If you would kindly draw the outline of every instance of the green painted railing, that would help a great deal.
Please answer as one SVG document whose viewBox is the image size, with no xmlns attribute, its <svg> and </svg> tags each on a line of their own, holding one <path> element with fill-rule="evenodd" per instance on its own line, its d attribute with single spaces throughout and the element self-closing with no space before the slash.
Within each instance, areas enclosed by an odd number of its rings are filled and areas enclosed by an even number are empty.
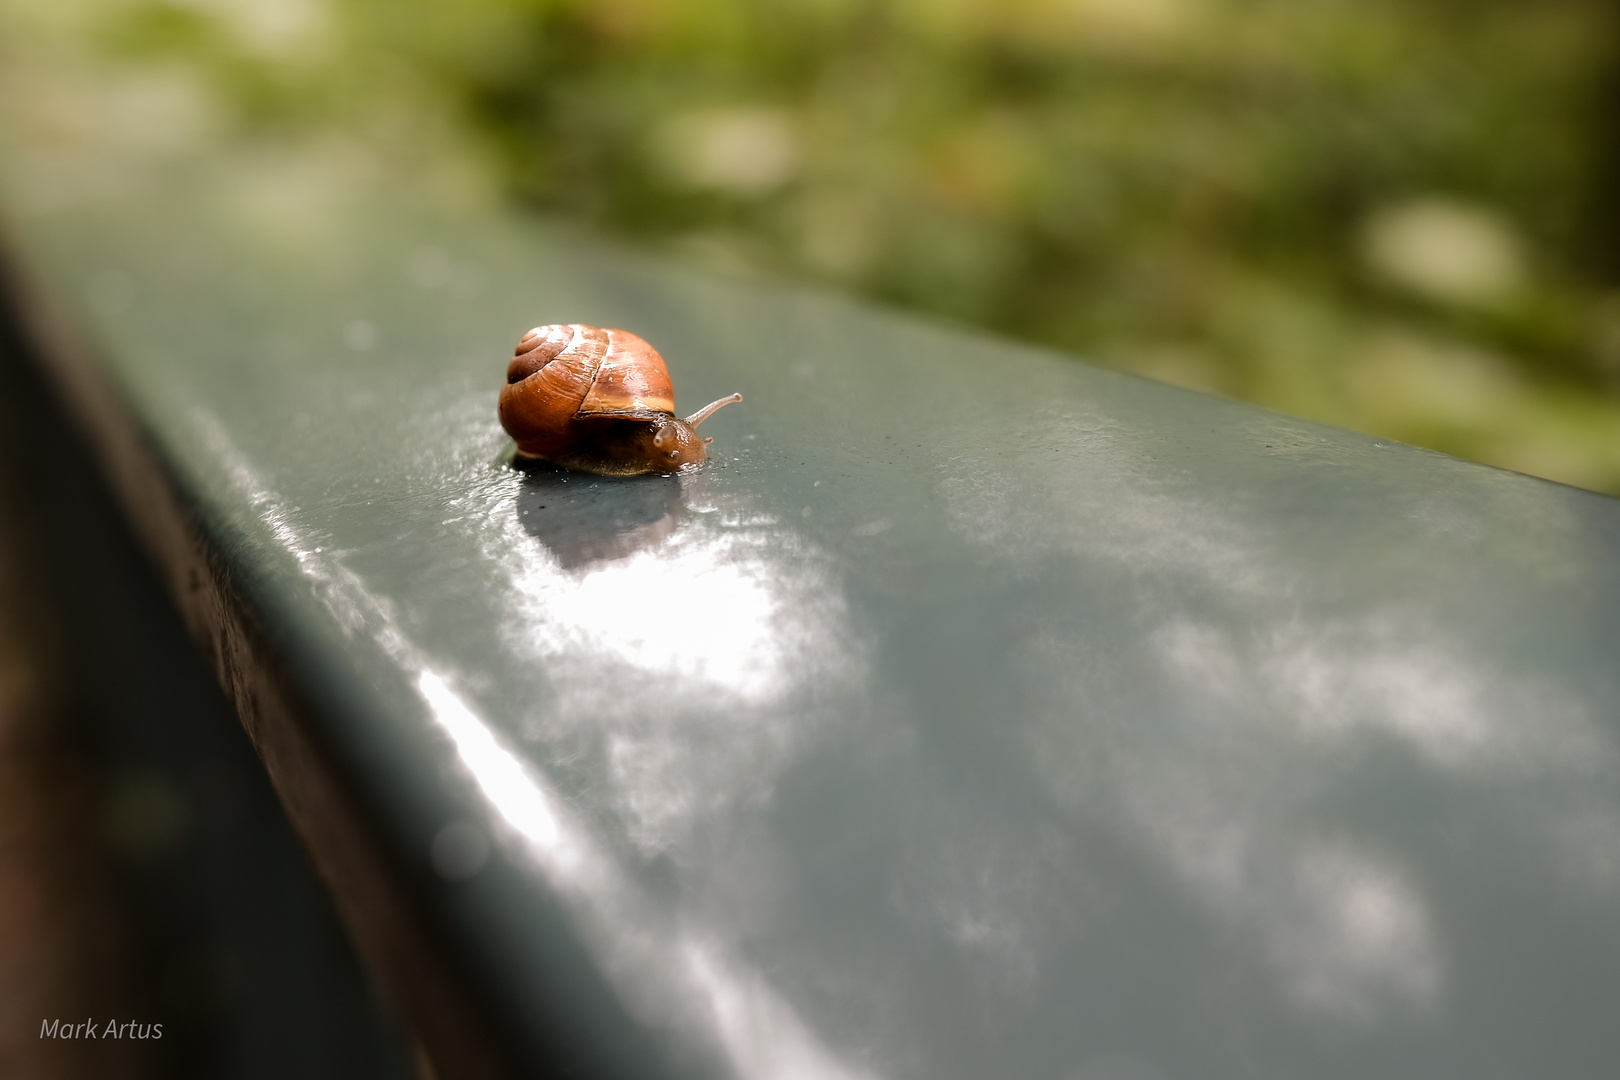
<svg viewBox="0 0 1620 1080">
<path fill-rule="evenodd" d="M 1620 1067 L 1620 578 L 1620 502 L 1088 367 L 1072 359 L 878 313 L 842 300 L 650 262 L 563 228 L 393 190 L 312 181 L 290 165 L 237 161 L 140 175 L 49 197 L 12 178 L 11 248 L 49 366 L 231 698 L 364 959 L 441 1075 L 808 1078 L 1605 1077 Z M 694 475 L 624 481 L 509 469 L 493 406 L 513 344 L 530 325 L 575 321 L 635 330 L 665 353 L 683 410 L 739 389 L 747 400 L 713 417 L 712 463 Z"/>
</svg>

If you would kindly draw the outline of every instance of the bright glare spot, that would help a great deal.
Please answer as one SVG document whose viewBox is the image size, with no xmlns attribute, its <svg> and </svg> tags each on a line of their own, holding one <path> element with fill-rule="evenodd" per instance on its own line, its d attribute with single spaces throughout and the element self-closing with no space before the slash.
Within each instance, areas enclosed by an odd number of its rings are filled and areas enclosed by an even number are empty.
<svg viewBox="0 0 1620 1080">
<path fill-rule="evenodd" d="M 558 588 L 548 597 L 551 617 L 595 651 L 606 653 L 640 669 L 726 689 L 752 700 L 771 696 L 783 676 L 782 646 L 774 627 L 778 604 L 766 581 L 746 563 L 721 561 L 725 553 L 710 544 L 679 551 L 640 554 L 585 574 L 573 588 Z"/>
<path fill-rule="evenodd" d="M 1363 255 L 1373 270 L 1393 283 L 1429 299 L 1465 306 L 1476 306 L 1495 302 L 1519 287 L 1525 277 L 1521 244 L 1512 224 L 1494 211 L 1444 199 L 1430 198 L 1385 208 L 1375 213 L 1366 224 L 1362 239 Z"/>
<path fill-rule="evenodd" d="M 776 108 L 738 108 L 691 113 L 676 119 L 665 127 L 658 138 L 659 158 L 676 178 L 694 187 L 708 187 L 747 196 L 764 194 L 791 181 L 799 172 L 801 156 L 800 142 L 786 113 Z"/>
<path fill-rule="evenodd" d="M 418 687 L 432 710 L 435 720 L 451 739 L 462 762 L 472 774 L 476 783 L 502 818 L 543 852 L 554 857 L 564 854 L 563 834 L 546 797 L 515 755 L 500 746 L 491 732 L 446 685 L 440 677 L 431 671 L 423 671 L 418 680 Z"/>
</svg>

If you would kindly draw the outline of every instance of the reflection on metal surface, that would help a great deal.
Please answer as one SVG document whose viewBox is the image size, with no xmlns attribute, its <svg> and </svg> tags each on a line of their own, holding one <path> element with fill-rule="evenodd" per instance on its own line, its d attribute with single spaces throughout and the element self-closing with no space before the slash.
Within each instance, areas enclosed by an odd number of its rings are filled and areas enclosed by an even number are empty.
<svg viewBox="0 0 1620 1080">
<path fill-rule="evenodd" d="M 714 935 L 671 923 L 563 811 L 538 774 L 500 744 L 495 734 L 431 671 L 422 671 L 417 683 L 437 722 L 453 742 L 461 761 L 502 819 L 524 839 L 542 873 L 570 905 L 600 963 L 633 1010 L 647 1020 L 688 1039 L 720 1048 L 734 1075 L 749 1080 L 860 1080 L 871 1075 L 839 1060 L 810 1033 L 792 1008 L 761 978 L 729 957 Z"/>
<path fill-rule="evenodd" d="M 1224 703 L 1246 705 L 1286 726 L 1294 737 L 1327 745 L 1363 734 L 1393 738 L 1435 768 L 1465 770 L 1470 768 L 1519 769 L 1544 762 L 1575 766 L 1600 760 L 1612 750 L 1582 711 L 1555 688 L 1530 679 L 1511 677 L 1470 656 L 1419 611 L 1391 608 L 1357 621 L 1322 620 L 1279 626 L 1259 640 L 1239 640 L 1221 627 L 1171 620 L 1154 635 L 1153 645 L 1174 678 Z"/>
<path fill-rule="evenodd" d="M 421 671 L 416 684 L 432 710 L 436 721 L 454 743 L 458 755 L 498 814 L 541 855 L 551 873 L 572 879 L 582 878 L 585 872 L 580 845 L 574 837 L 565 834 L 557 819 L 552 799 L 543 791 L 518 758 L 499 744 L 494 735 L 448 688 L 440 677 L 431 671 Z"/>
<path fill-rule="evenodd" d="M 955 458 L 939 484 L 954 525 L 986 563 L 1014 573 L 1137 583 L 1124 605 L 1131 627 L 1101 626 L 1079 614 L 1054 616 L 1027 640 L 1022 663 L 1031 684 L 1055 686 L 1045 724 L 1034 732 L 1034 767 L 1061 804 L 1084 801 L 1086 817 L 1115 819 L 1139 836 L 1209 909 L 1255 942 L 1288 1002 L 1360 1026 L 1441 1007 L 1446 984 L 1444 942 L 1421 867 L 1333 820 L 1338 774 L 1326 762 L 1398 746 L 1442 781 L 1508 780 L 1536 792 L 1550 850 L 1573 822 L 1614 821 L 1612 792 L 1597 780 L 1616 771 L 1615 747 L 1576 700 L 1553 685 L 1502 670 L 1457 623 L 1442 627 L 1423 606 L 1379 600 L 1349 618 L 1318 553 L 1297 560 L 1287 538 L 1261 532 L 1245 520 L 1242 507 L 1211 499 L 1194 478 L 1158 473 L 1134 448 L 1151 438 L 1115 421 L 1068 417 L 1039 426 L 1030 441 L 1063 445 L 1091 469 L 1009 473 L 989 459 Z M 1096 722 L 1098 715 L 1154 716 L 1155 724 L 1126 733 Z M 1419 505 L 1412 526 L 1432 535 L 1436 510 Z M 1591 865 L 1590 844 L 1570 863 Z M 1459 530 L 1451 526 L 1436 542 L 1453 543 Z"/>
<path fill-rule="evenodd" d="M 192 416 L 233 479 L 342 625 L 364 630 L 415 676 L 417 690 L 483 798 L 519 841 L 518 860 L 533 867 L 565 903 L 586 945 L 630 1009 L 692 1050 L 717 1054 L 738 1080 L 872 1080 L 873 1074 L 844 1061 L 817 1038 L 786 999 L 738 957 L 725 939 L 727 927 L 674 918 L 652 902 L 610 853 L 566 807 L 538 769 L 521 757 L 453 691 L 401 629 L 395 616 L 333 552 L 324 551 L 294 524 L 292 511 L 255 473 L 209 413 Z M 783 610 L 768 581 L 779 569 L 734 551 L 729 542 L 712 539 L 690 544 L 659 572 L 635 558 L 577 576 L 552 562 L 519 576 L 556 609 L 519 608 L 530 638 L 617 658 L 644 672 L 691 676 L 692 686 L 671 685 L 671 695 L 733 693 L 745 700 L 785 693 L 800 672 L 789 668 L 797 650 L 842 649 L 818 640 L 838 627 L 805 623 L 803 612 Z M 694 808 L 695 790 L 671 790 L 671 774 L 633 762 L 649 753 L 645 736 L 623 728 L 629 717 L 608 712 L 601 719 L 620 726 L 614 753 L 627 813 L 651 821 Z M 649 645 L 647 634 L 665 629 L 663 622 L 644 623 L 640 609 L 649 604 L 654 613 L 677 611 L 692 634 L 682 646 Z M 664 742 L 662 753 L 692 741 L 677 736 Z M 836 603 L 812 608 L 812 618 L 838 610 Z M 825 589 L 825 582 L 812 578 L 800 584 Z M 673 713 L 658 720 L 671 725 L 682 718 Z"/>
<path fill-rule="evenodd" d="M 1288 1001 L 1356 1024 L 1369 1023 L 1438 1004 L 1442 983 L 1442 960 L 1427 904 L 1408 871 L 1362 847 L 1314 832 L 1308 806 L 1289 807 L 1301 820 L 1289 821 L 1275 795 L 1287 778 L 1259 771 L 1249 778 L 1261 791 L 1247 794 L 1226 785 L 1236 779 L 1218 765 L 1214 782 L 1194 768 L 1143 760 L 1122 766 L 1130 778 L 1119 795 L 1129 819 L 1201 901 L 1242 933 L 1255 939 Z"/>
<path fill-rule="evenodd" d="M 693 492 L 694 507 L 686 521 L 663 540 L 620 558 L 572 568 L 521 543 L 520 525 L 499 504 L 491 509 L 485 553 L 508 573 L 505 637 L 515 653 L 543 672 L 550 697 L 547 709 L 525 719 L 529 733 L 563 758 L 598 760 L 634 843 L 646 851 L 665 849 L 701 821 L 765 798 L 780 770 L 826 710 L 815 703 L 857 678 L 858 670 L 841 592 L 817 551 L 772 521 L 749 519 L 702 502 Z M 689 493 L 702 478 L 681 477 Z"/>
</svg>

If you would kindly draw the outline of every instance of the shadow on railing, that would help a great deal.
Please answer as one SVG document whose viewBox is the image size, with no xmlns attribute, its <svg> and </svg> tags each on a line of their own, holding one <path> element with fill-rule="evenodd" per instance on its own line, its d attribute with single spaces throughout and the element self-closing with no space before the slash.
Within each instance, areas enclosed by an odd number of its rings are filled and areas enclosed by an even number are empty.
<svg viewBox="0 0 1620 1080">
<path fill-rule="evenodd" d="M 523 529 L 553 553 L 564 569 L 575 569 L 594 563 L 621 559 L 655 546 L 671 535 L 690 514 L 679 479 L 673 476 L 647 476 L 628 478 L 591 477 L 543 462 L 515 466 L 525 475 L 516 498 L 518 517 Z"/>
</svg>

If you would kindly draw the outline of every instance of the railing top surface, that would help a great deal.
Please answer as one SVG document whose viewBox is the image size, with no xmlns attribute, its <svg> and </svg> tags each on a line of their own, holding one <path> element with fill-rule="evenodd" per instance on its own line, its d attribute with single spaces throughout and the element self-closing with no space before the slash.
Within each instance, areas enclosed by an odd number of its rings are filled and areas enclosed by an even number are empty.
<svg viewBox="0 0 1620 1080">
<path fill-rule="evenodd" d="M 200 519 L 393 841 L 453 879 L 436 886 L 464 948 L 519 1013 L 578 1033 L 578 1051 L 606 1074 L 774 1077 L 913 1077 L 1594 1076 L 1620 1059 L 1620 721 L 1620 501 L 1083 366 L 1069 359 L 768 285 L 718 279 L 625 255 L 564 228 L 266 168 L 216 167 L 95 194 L 12 185 L 14 246 L 27 273 L 69 320 L 198 509 Z M 625 481 L 511 472 L 493 405 L 512 346 L 526 328 L 553 321 L 634 329 L 665 353 L 683 410 L 735 390 L 748 398 L 709 421 L 715 460 L 698 475 Z"/>
</svg>

